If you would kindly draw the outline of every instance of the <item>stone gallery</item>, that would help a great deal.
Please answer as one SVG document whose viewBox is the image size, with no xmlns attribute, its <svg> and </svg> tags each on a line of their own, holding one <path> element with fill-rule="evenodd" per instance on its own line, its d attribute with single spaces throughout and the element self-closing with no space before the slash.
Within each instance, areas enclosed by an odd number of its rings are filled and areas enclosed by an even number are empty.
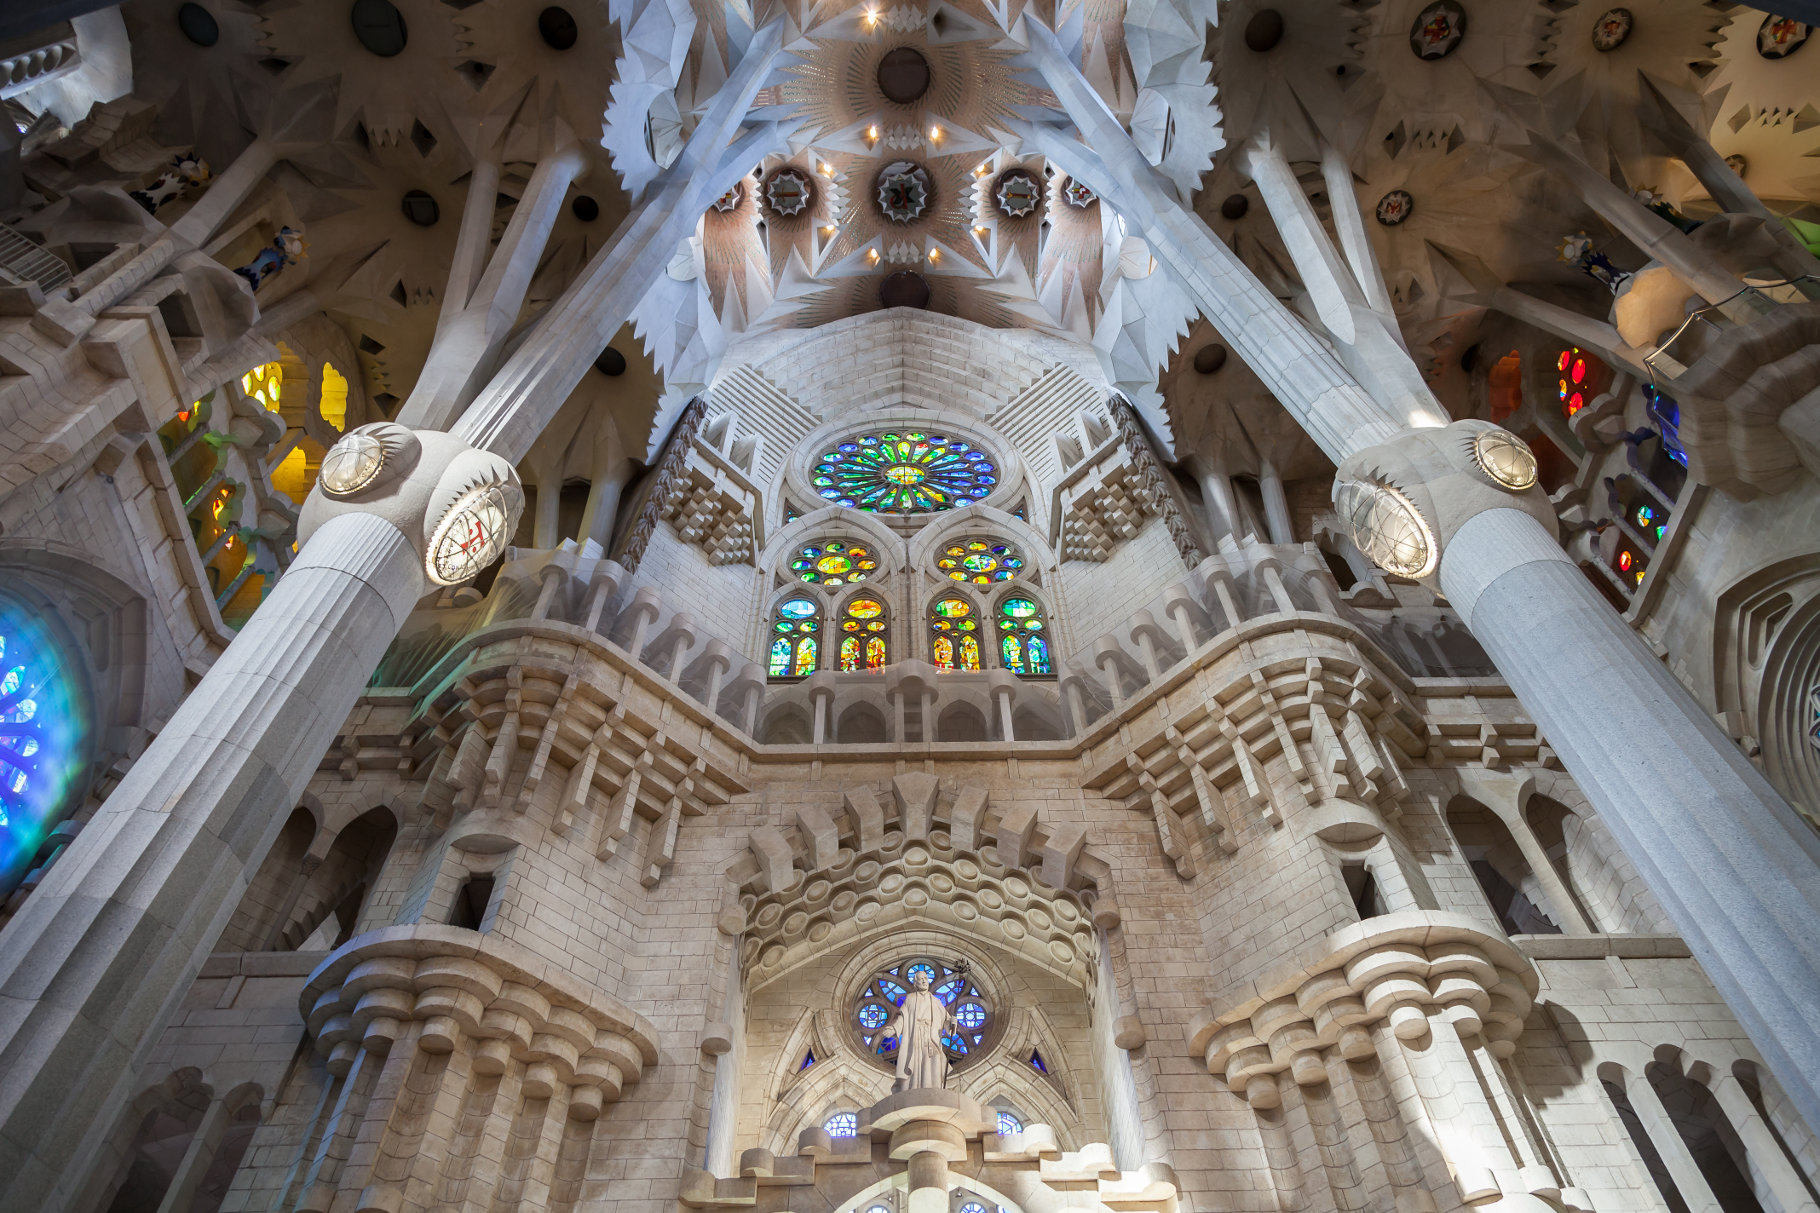
<svg viewBox="0 0 1820 1213">
<path fill-rule="evenodd" d="M 1820 45 L 1820 0 L 1762 10 L 1711 0 L 761 0 L 0 0 L 0 1213 L 1820 1213 Z"/>
</svg>

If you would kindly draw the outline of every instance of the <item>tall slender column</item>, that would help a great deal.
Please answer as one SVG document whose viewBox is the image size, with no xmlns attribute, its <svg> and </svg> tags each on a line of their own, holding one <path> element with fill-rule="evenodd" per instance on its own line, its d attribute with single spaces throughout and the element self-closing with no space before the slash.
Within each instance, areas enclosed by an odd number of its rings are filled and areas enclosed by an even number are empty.
<svg viewBox="0 0 1820 1213">
<path fill-rule="evenodd" d="M 633 469 L 631 462 L 621 457 L 601 460 L 595 471 L 584 516 L 580 539 L 596 541 L 604 552 L 611 553 L 611 545 L 618 517 L 619 502 Z"/>
<path fill-rule="evenodd" d="M 380 657 L 419 594 L 424 579 L 414 542 L 376 514 L 352 514 L 333 519 L 312 538 L 286 575 L 9 925 L 0 948 L 0 1182 L 7 1207 L 55 1208 L 72 1194 L 106 1136 L 102 1110 L 122 1105 L 141 1061 L 204 960 Z"/>
<path fill-rule="evenodd" d="M 1252 175 L 1315 306 L 1318 317 L 1336 344 L 1341 361 L 1386 410 L 1398 416 L 1444 414 L 1417 366 L 1410 359 L 1392 310 L 1374 308 L 1353 268 L 1340 258 L 1278 142 L 1266 135 L 1254 140 L 1242 153 L 1242 163 Z M 1338 217 L 1348 201 L 1357 207 L 1349 170 L 1341 178 L 1330 172 L 1328 182 Z M 1361 229 L 1352 243 L 1356 264 L 1364 264 L 1369 254 Z M 1384 294 L 1380 278 L 1376 294 Z M 1367 267 L 1376 276 L 1375 261 Z"/>
<path fill-rule="evenodd" d="M 1449 540 L 1440 559 L 1440 585 L 1624 849 L 1808 1121 L 1820 1124 L 1820 939 L 1811 927 L 1820 919 L 1820 841 L 1617 614 L 1538 522 L 1516 509 L 1494 509 L 1473 516 Z"/>
<path fill-rule="evenodd" d="M 1820 1124 L 1820 938 L 1810 928 L 1820 917 L 1820 841 L 1608 605 L 1538 521 L 1517 509 L 1495 509 L 1447 526 L 1438 582 L 1641 873 L 1808 1121 Z M 1050 32 L 1025 15 L 1018 26 L 1031 61 L 1104 161 L 1058 128 L 1025 124 L 1029 142 L 1116 204 L 1317 444 L 1342 457 L 1374 445 L 1386 428 L 1402 428 L 1379 412 L 1324 349 L 1303 362 L 1309 336 L 1221 242 L 1171 195 Z M 1621 214 L 1647 236 L 1658 216 Z M 1588 193 L 1614 202 L 1600 186 L 1588 185 Z M 1704 289 L 1734 289 L 1707 278 Z"/>
<path fill-rule="evenodd" d="M 1191 465 L 1200 485 L 1210 527 L 1210 536 L 1216 547 L 1224 537 L 1230 535 L 1236 540 L 1239 536 L 1239 516 L 1230 480 L 1225 468 L 1204 457 L 1197 457 Z"/>
<path fill-rule="evenodd" d="M 1691 1213 L 1721 1213 L 1721 1206 L 1652 1084 L 1642 1074 L 1626 1074 L 1626 1093 L 1651 1142 L 1667 1168 L 1677 1190 Z"/>
<path fill-rule="evenodd" d="M 1288 506 L 1282 474 L 1267 460 L 1260 464 L 1259 483 L 1265 509 L 1267 527 L 1271 543 L 1279 545 L 1294 544 L 1293 526 Z"/>
<path fill-rule="evenodd" d="M 1745 1147 L 1752 1168 L 1761 1174 L 1775 1196 L 1782 1213 L 1813 1213 L 1819 1209 L 1807 1184 L 1791 1162 L 1754 1103 L 1733 1074 L 1722 1074 L 1707 1084 Z"/>
</svg>

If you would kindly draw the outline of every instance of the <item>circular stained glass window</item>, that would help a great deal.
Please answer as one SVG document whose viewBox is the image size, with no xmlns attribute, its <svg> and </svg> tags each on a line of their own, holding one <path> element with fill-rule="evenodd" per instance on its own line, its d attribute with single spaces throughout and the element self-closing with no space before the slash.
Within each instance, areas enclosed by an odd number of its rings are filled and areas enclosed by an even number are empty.
<svg viewBox="0 0 1820 1213">
<path fill-rule="evenodd" d="M 986 498 L 998 484 L 999 470 L 992 456 L 969 443 L 943 435 L 916 431 L 891 432 L 858 436 L 825 450 L 811 472 L 812 485 L 821 497 L 842 506 L 871 512 L 909 514 L 944 510 Z"/>
<path fill-rule="evenodd" d="M 1022 1133 L 1024 1128 L 1023 1124 L 1019 1118 L 1011 1112 L 999 1111 L 997 1115 L 997 1132 L 1002 1136 L 1008 1136 Z"/>
<path fill-rule="evenodd" d="M 972 539 L 946 547 L 937 562 L 939 570 L 952 580 L 982 585 L 1012 580 L 1024 567 L 1025 561 L 1015 547 L 1007 543 L 991 539 Z"/>
<path fill-rule="evenodd" d="M 954 1018 L 956 1029 L 943 1033 L 942 1044 L 949 1057 L 956 1062 L 973 1055 L 986 1045 L 994 1014 L 991 1003 L 965 968 L 930 957 L 912 957 L 872 975 L 854 1001 L 853 1023 L 865 1048 L 880 1060 L 890 1062 L 895 1060 L 899 1041 L 888 1029 L 919 974 L 929 978 L 931 990 Z"/>
<path fill-rule="evenodd" d="M 801 580 L 808 583 L 835 586 L 863 581 L 878 569 L 877 560 L 867 547 L 838 541 L 829 541 L 819 545 L 809 545 L 800 549 L 797 557 L 790 565 L 791 571 Z"/>
<path fill-rule="evenodd" d="M 83 714 L 75 687 L 65 668 L 61 647 L 50 637 L 33 612 L 8 604 L 0 609 L 0 890 L 8 890 L 33 867 L 46 834 L 60 817 L 82 764 Z"/>
<path fill-rule="evenodd" d="M 828 1117 L 823 1126 L 830 1137 L 854 1137 L 857 1132 L 857 1114 L 850 1112 L 838 1112 Z"/>
</svg>

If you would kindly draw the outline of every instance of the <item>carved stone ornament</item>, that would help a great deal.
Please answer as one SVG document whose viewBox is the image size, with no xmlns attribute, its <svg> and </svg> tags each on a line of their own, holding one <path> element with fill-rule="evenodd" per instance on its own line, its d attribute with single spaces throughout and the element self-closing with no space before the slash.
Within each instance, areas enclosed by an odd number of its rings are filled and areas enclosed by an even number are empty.
<svg viewBox="0 0 1820 1213">
<path fill-rule="evenodd" d="M 877 179 L 877 193 L 878 205 L 885 216 L 893 222 L 903 224 L 913 222 L 924 214 L 929 205 L 930 189 L 928 174 L 924 169 L 910 161 L 897 161 L 886 166 Z"/>
<path fill-rule="evenodd" d="M 1429 60 L 1441 59 L 1453 53 L 1463 40 L 1467 21 L 1466 11 L 1453 0 L 1440 0 L 1421 9 L 1411 27 L 1409 38 L 1411 48 L 1418 58 Z"/>
<path fill-rule="evenodd" d="M 1593 47 L 1602 54 L 1615 50 L 1627 41 L 1633 29 L 1634 19 L 1630 9 L 1620 7 L 1607 10 L 1594 22 L 1591 37 Z"/>
<path fill-rule="evenodd" d="M 1040 206 L 1042 197 L 1042 187 L 1030 173 L 1019 170 L 1012 170 L 999 177 L 995 193 L 995 200 L 1001 212 L 1010 218 L 1024 218 L 1036 212 Z"/>
<path fill-rule="evenodd" d="M 764 196 L 768 207 L 779 216 L 792 217 L 799 215 L 807 209 L 813 198 L 813 187 L 809 178 L 797 170 L 785 168 L 774 173 L 766 184 Z"/>
</svg>

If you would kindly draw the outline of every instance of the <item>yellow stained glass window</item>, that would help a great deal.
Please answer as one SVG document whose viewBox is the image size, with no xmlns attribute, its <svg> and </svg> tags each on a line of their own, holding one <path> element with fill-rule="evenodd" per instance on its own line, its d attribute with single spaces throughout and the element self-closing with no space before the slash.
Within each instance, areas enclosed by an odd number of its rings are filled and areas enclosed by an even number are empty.
<svg viewBox="0 0 1820 1213">
<path fill-rule="evenodd" d="M 339 431 L 345 430 L 348 404 L 349 381 L 331 364 L 325 361 L 322 366 L 319 412 L 323 419 Z"/>
</svg>

